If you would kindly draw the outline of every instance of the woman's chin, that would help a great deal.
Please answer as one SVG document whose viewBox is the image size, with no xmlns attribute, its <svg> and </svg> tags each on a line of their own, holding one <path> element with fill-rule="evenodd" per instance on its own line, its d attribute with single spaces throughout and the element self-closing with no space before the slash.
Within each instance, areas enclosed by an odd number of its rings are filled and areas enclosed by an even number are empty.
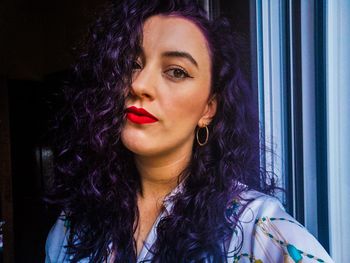
<svg viewBox="0 0 350 263">
<path fill-rule="evenodd" d="M 155 147 L 154 143 L 153 145 L 148 141 L 143 141 L 141 142 L 135 139 L 130 141 L 128 140 L 122 140 L 123 143 L 126 148 L 130 151 L 136 155 L 141 156 L 150 157 L 158 155 L 160 151 Z"/>
</svg>

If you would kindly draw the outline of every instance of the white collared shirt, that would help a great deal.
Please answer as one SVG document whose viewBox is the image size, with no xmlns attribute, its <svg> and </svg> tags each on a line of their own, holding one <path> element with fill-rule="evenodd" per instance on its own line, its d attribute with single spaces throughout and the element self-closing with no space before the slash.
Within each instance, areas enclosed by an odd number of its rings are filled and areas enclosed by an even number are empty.
<svg viewBox="0 0 350 263">
<path fill-rule="evenodd" d="M 234 209 L 237 211 L 241 207 L 245 208 L 240 215 L 239 220 L 242 231 L 234 231 L 232 238 L 228 245 L 227 254 L 227 262 L 254 262 L 258 263 L 297 262 L 325 262 L 332 263 L 333 261 L 328 254 L 315 238 L 300 224 L 286 212 L 281 204 L 276 198 L 251 190 L 243 192 L 240 200 L 253 200 L 244 206 L 243 201 L 239 201 Z M 69 230 L 64 225 L 64 216 L 60 216 L 48 235 L 46 246 L 46 263 L 54 263 L 69 262 L 64 245 L 66 245 Z M 182 185 L 179 185 L 164 201 L 164 210 L 158 217 L 152 227 L 145 241 L 137 260 L 138 263 L 145 261 L 149 262 L 152 258 L 151 248 L 155 243 L 157 236 L 156 229 L 161 218 L 170 213 L 173 206 L 172 198 L 178 191 L 182 191 Z M 88 258 L 79 261 L 81 263 L 89 262 Z M 240 245 L 241 249 L 237 250 Z"/>
</svg>

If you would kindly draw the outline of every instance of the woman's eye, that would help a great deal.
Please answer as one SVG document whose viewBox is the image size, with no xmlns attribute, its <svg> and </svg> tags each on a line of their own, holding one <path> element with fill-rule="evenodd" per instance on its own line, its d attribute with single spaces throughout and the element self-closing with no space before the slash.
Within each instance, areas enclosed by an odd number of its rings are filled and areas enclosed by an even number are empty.
<svg viewBox="0 0 350 263">
<path fill-rule="evenodd" d="M 172 78 L 177 79 L 183 79 L 189 77 L 190 77 L 188 73 L 185 70 L 177 68 L 172 68 L 174 69 L 170 69 L 165 72 Z"/>
<path fill-rule="evenodd" d="M 134 61 L 132 67 L 133 70 L 138 70 L 142 68 L 142 66 L 138 63 L 140 62 Z"/>
</svg>

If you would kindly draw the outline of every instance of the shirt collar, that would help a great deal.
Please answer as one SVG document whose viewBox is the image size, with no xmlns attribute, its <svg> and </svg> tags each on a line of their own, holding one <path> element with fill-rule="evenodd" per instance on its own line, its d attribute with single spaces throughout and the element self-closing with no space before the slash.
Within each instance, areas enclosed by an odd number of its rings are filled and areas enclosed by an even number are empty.
<svg viewBox="0 0 350 263">
<path fill-rule="evenodd" d="M 174 199 L 176 195 L 182 193 L 184 190 L 184 183 L 182 182 L 176 186 L 169 194 L 165 196 L 163 203 L 163 205 L 167 214 L 170 214 L 172 210 L 174 203 Z"/>
</svg>

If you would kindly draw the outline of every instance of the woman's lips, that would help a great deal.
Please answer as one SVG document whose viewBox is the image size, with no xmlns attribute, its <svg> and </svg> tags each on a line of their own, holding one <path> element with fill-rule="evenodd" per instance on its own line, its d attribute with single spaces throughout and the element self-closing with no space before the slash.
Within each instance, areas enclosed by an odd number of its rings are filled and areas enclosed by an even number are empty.
<svg viewBox="0 0 350 263">
<path fill-rule="evenodd" d="M 138 108 L 134 106 L 131 106 L 126 109 L 127 118 L 132 122 L 138 124 L 144 124 L 157 122 L 158 120 L 157 118 L 142 108 Z"/>
</svg>

